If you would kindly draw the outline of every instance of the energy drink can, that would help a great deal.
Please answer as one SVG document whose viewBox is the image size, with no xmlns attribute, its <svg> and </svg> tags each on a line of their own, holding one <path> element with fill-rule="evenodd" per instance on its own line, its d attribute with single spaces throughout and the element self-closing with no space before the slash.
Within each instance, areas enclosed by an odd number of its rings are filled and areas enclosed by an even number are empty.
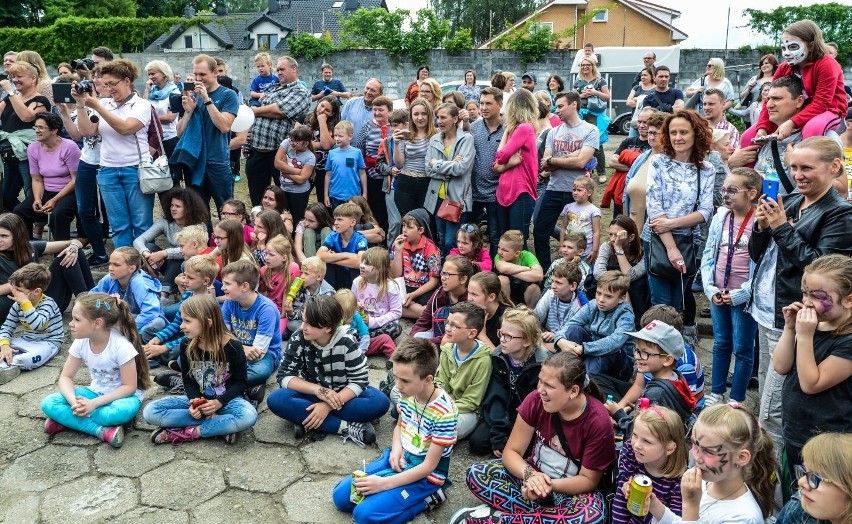
<svg viewBox="0 0 852 524">
<path fill-rule="evenodd" d="M 355 486 L 354 479 L 359 478 L 363 478 L 367 476 L 365 472 L 361 470 L 357 470 L 352 473 L 353 481 L 350 488 L 350 501 L 356 505 L 364 500 L 365 496 L 358 492 Z"/>
<path fill-rule="evenodd" d="M 644 516 L 648 514 L 649 508 L 646 503 L 647 495 L 652 489 L 652 482 L 648 476 L 642 475 L 637 475 L 632 478 L 630 485 L 629 494 L 627 501 L 627 508 L 630 513 L 637 516 Z"/>
</svg>

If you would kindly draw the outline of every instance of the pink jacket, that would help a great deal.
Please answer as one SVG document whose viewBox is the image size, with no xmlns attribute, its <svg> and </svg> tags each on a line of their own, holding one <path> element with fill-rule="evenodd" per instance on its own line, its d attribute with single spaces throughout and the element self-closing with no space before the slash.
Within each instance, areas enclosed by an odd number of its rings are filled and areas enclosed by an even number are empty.
<svg viewBox="0 0 852 524">
<path fill-rule="evenodd" d="M 478 267 L 480 271 L 491 271 L 493 268 L 493 263 L 490 257 L 489 249 L 483 247 L 480 251 L 478 258 L 475 260 L 472 259 L 471 262 Z M 459 250 L 457 247 L 451 249 L 449 253 L 450 256 L 455 255 L 461 255 Z"/>
<path fill-rule="evenodd" d="M 531 124 L 524 123 L 518 126 L 509 137 L 505 146 L 496 152 L 495 163 L 506 164 L 513 155 L 520 150 L 522 162 L 518 165 L 500 175 L 496 195 L 498 203 L 502 206 L 509 206 L 515 202 L 520 194 L 527 192 L 533 199 L 537 198 L 536 186 L 538 175 L 538 160 L 535 130 Z"/>
</svg>

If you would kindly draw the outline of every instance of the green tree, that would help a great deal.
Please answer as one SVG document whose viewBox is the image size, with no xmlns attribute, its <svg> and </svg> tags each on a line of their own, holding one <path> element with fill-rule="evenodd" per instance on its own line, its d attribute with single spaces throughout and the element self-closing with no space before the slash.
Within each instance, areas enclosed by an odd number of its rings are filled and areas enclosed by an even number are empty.
<svg viewBox="0 0 852 524">
<path fill-rule="evenodd" d="M 136 0 L 137 6 L 137 16 L 142 17 L 177 17 L 183 15 L 183 11 L 187 4 L 187 0 Z"/>
<path fill-rule="evenodd" d="M 540 4 L 540 0 L 479 0 L 475 2 L 468 0 L 432 0 L 431 4 L 440 19 L 448 21 L 453 34 L 461 28 L 469 28 L 474 44 L 480 44 L 501 31 L 507 23 L 513 24 L 523 17 L 528 15 Z"/>
<path fill-rule="evenodd" d="M 516 28 L 510 24 L 506 23 L 506 33 L 495 39 L 492 46 L 500 49 L 509 49 L 517 52 L 524 63 L 528 64 L 539 60 L 545 53 L 553 48 L 559 40 L 573 37 L 579 29 L 593 18 L 601 11 L 612 6 L 604 6 L 595 9 L 580 17 L 575 25 L 557 33 L 553 33 L 549 26 L 539 26 L 536 18 L 531 19 L 521 26 Z"/>
<path fill-rule="evenodd" d="M 102 0 L 92 1 L 86 0 L 82 1 L 78 0 L 73 10 L 73 15 L 88 18 L 102 18 L 123 17 L 134 18 L 136 15 L 137 5 L 135 0 Z"/>
<path fill-rule="evenodd" d="M 744 9 L 745 13 L 750 19 L 747 25 L 756 33 L 764 35 L 772 39 L 776 44 L 780 44 L 780 38 L 785 27 L 798 20 L 809 19 L 815 22 L 822 30 L 825 40 L 837 43 L 842 57 L 852 52 L 852 34 L 849 30 L 852 25 L 852 6 L 833 2 L 832 3 L 804 6 L 778 7 L 769 11 L 764 11 L 756 9 Z"/>
<path fill-rule="evenodd" d="M 43 9 L 43 2 L 40 0 L 9 0 L 0 2 L 0 27 L 31 27 L 38 24 L 40 20 L 40 13 Z"/>
<path fill-rule="evenodd" d="M 425 63 L 427 50 L 440 48 L 450 31 L 449 23 L 445 20 L 441 20 L 433 10 L 421 9 L 417 11 L 416 18 L 412 18 L 410 10 L 398 10 L 391 12 L 380 8 L 370 9 L 360 8 L 354 13 L 341 19 L 341 40 L 339 49 L 362 48 L 385 49 L 392 56 L 406 55 L 415 63 Z"/>
</svg>

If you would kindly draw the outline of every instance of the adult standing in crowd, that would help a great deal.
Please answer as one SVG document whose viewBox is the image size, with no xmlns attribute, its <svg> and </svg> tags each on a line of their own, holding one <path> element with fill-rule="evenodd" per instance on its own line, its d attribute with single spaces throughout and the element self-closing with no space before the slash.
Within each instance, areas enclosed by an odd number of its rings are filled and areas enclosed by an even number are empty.
<svg viewBox="0 0 852 524">
<path fill-rule="evenodd" d="M 185 114 L 178 122 L 177 132 L 180 137 L 176 150 L 174 163 L 183 163 L 192 171 L 192 180 L 187 185 L 195 189 L 208 206 L 212 197 L 218 212 L 226 200 L 232 198 L 234 181 L 230 166 L 230 128 L 238 112 L 239 102 L 237 94 L 232 90 L 220 85 L 216 73 L 216 60 L 208 55 L 202 54 L 195 57 L 193 61 L 193 73 L 195 77 L 195 89 L 193 93 L 188 93 L 181 98 Z M 148 226 L 133 236 L 134 239 L 150 227 L 150 220 Z"/>
<path fill-rule="evenodd" d="M 541 164 L 542 176 L 549 177 L 547 188 L 541 197 L 542 201 L 533 229 L 536 256 L 546 273 L 551 261 L 550 239 L 561 212 L 567 204 L 573 202 L 572 188 L 575 179 L 584 176 L 587 163 L 594 157 L 595 151 L 600 147 L 599 133 L 596 127 L 582 120 L 579 115 L 580 96 L 576 91 L 557 94 L 557 114 L 563 123 L 549 132 Z"/>
<path fill-rule="evenodd" d="M 642 72 L 647 70 L 648 68 L 655 69 L 656 55 L 654 52 L 649 51 L 644 54 L 643 59 L 643 67 L 636 75 L 633 80 L 633 86 L 643 83 L 642 76 Z"/>
<path fill-rule="evenodd" d="M 62 121 L 60 117 L 51 112 L 41 112 L 36 116 L 33 128 L 36 134 L 36 141 L 28 146 L 27 150 L 32 182 L 32 192 L 13 211 L 23 219 L 28 231 L 32 231 L 34 222 L 39 221 L 48 221 L 54 240 L 70 240 L 70 226 L 76 215 L 75 181 L 80 157 L 80 150 L 73 141 L 59 136 L 62 126 Z"/>
<path fill-rule="evenodd" d="M 535 92 L 537 83 L 536 75 L 530 72 L 525 72 L 522 77 L 522 87 L 527 90 L 531 92 Z"/>
<path fill-rule="evenodd" d="M 796 194 L 780 196 L 777 201 L 761 197 L 756 212 L 756 225 L 749 243 L 749 254 L 756 265 L 751 310 L 758 323 L 761 372 L 766 370 L 762 393 L 759 420 L 775 442 L 778 456 L 783 448 L 783 438 L 781 430 L 783 377 L 773 369 L 771 356 L 784 330 L 783 308 L 803 298 L 802 277 L 806 266 L 820 256 L 831 253 L 852 255 L 848 236 L 852 228 L 852 204 L 842 198 L 832 186 L 837 172 L 842 169 L 843 150 L 833 139 L 825 137 L 811 137 L 794 146 L 789 163 L 798 190 Z M 767 319 L 772 327 L 765 327 Z"/>
<path fill-rule="evenodd" d="M 652 107 L 660 111 L 671 113 L 678 111 L 684 107 L 683 94 L 681 90 L 669 87 L 669 84 L 671 75 L 670 70 L 667 66 L 660 66 L 656 68 L 654 76 L 655 89 L 647 95 L 643 101 L 643 107 Z"/>
<path fill-rule="evenodd" d="M 548 77 L 546 84 L 547 90 L 551 100 L 551 108 L 550 112 L 555 115 L 556 113 L 556 95 L 564 90 L 564 82 L 560 75 L 555 74 Z"/>
<path fill-rule="evenodd" d="M 758 101 L 762 87 L 765 83 L 773 81 L 775 72 L 778 67 L 778 60 L 776 56 L 772 54 L 766 54 L 761 57 L 759 61 L 759 68 L 756 74 L 750 78 L 745 87 L 740 93 L 740 106 L 747 107 L 752 103 Z M 750 124 L 756 123 L 756 118 L 753 123 L 750 118 L 747 118 Z"/>
<path fill-rule="evenodd" d="M 173 108 L 179 108 L 181 103 L 181 92 L 173 81 L 173 73 L 171 68 L 165 61 L 155 60 L 150 62 L 144 67 L 148 78 L 143 97 L 149 101 L 154 108 L 163 130 L 163 144 L 167 158 L 171 159 L 179 139 L 177 135 L 177 113 L 173 112 Z M 171 173 L 175 184 L 180 186 L 181 178 L 181 170 L 175 165 L 171 165 Z"/>
<path fill-rule="evenodd" d="M 17 61 L 25 62 L 31 65 L 36 69 L 38 78 L 37 85 L 38 92 L 50 100 L 51 104 L 54 104 L 51 80 L 47 72 L 46 66 L 40 54 L 34 51 L 25 50 L 18 53 Z"/>
<path fill-rule="evenodd" d="M 596 61 L 589 57 L 584 57 L 580 62 L 580 71 L 574 83 L 574 88 L 581 96 L 580 117 L 585 121 L 597 127 L 599 132 L 600 140 L 600 147 L 596 149 L 595 154 L 597 161 L 596 169 L 598 176 L 598 183 L 602 184 L 606 182 L 606 172 L 605 168 L 606 160 L 602 146 L 608 140 L 607 129 L 610 119 L 605 115 L 611 95 L 605 80 L 600 75 L 597 70 Z"/>
<path fill-rule="evenodd" d="M 25 196 L 31 195 L 30 172 L 26 147 L 35 140 L 35 134 L 32 129 L 32 125 L 38 113 L 51 110 L 51 103 L 46 97 L 38 93 L 38 73 L 33 66 L 25 62 L 15 62 L 8 69 L 9 79 L 0 80 L 0 86 L 7 96 L 0 104 L 0 155 L 3 161 L 3 206 L 6 211 L 13 211 L 19 202 L 17 197 L 23 187 Z"/>
<path fill-rule="evenodd" d="M 481 87 L 476 84 L 477 80 L 475 72 L 473 69 L 469 69 L 465 72 L 464 79 L 464 83 L 457 88 L 457 91 L 461 92 L 466 102 L 473 100 L 479 103 L 481 92 Z"/>
<path fill-rule="evenodd" d="M 91 56 L 90 58 L 95 67 L 100 64 L 114 60 L 114 55 L 110 49 L 106 47 L 100 46 L 92 49 Z M 92 79 L 94 75 L 92 75 L 94 67 L 91 69 L 84 63 L 80 63 L 76 71 L 76 72 L 81 79 Z"/>
<path fill-rule="evenodd" d="M 251 152 L 246 162 L 246 171 L 249 189 L 249 195 L 252 206 L 259 206 L 265 190 L 270 184 L 279 186 L 279 172 L 274 166 L 274 159 L 280 145 L 297 123 L 303 120 L 310 107 L 310 97 L 307 91 L 298 81 L 298 63 L 292 57 L 284 56 L 277 61 L 277 73 L 280 81 L 277 87 L 260 101 L 261 106 L 252 108 L 256 118 L 251 128 L 249 143 Z"/>
<path fill-rule="evenodd" d="M 480 92 L 480 112 L 482 117 L 471 125 L 471 134 L 474 140 L 475 154 L 475 159 L 472 177 L 472 185 L 473 211 L 471 220 L 476 223 L 482 212 L 486 211 L 489 240 L 489 251 L 492 261 L 497 252 L 497 246 L 501 235 L 501 231 L 498 226 L 498 215 L 501 211 L 496 199 L 496 193 L 499 177 L 493 168 L 497 150 L 502 141 L 504 130 L 501 114 L 503 105 L 503 94 L 501 90 L 495 87 L 487 87 Z"/>
<path fill-rule="evenodd" d="M 713 198 L 715 171 L 705 159 L 712 147 L 712 133 L 706 121 L 695 111 L 685 110 L 667 118 L 663 125 L 661 140 L 663 153 L 652 157 L 648 171 L 647 220 L 642 232 L 645 248 L 652 305 L 665 304 L 684 311 L 684 338 L 691 347 L 695 347 L 697 336 L 695 324 L 695 300 L 691 287 L 698 268 L 695 235 L 699 234 L 696 226 L 710 219 L 714 211 Z"/>
<path fill-rule="evenodd" d="M 416 78 L 410 83 L 406 89 L 404 100 L 407 108 L 419 95 L 419 90 L 423 81 L 430 77 L 430 68 L 424 64 L 423 66 L 419 67 L 416 74 Z"/>
<path fill-rule="evenodd" d="M 633 86 L 626 102 L 627 106 L 633 108 L 635 117 L 638 116 L 639 109 L 643 108 L 643 102 L 645 97 L 650 94 L 655 88 L 654 80 L 655 70 L 653 67 L 644 68 L 638 75 L 640 81 Z M 631 125 L 629 133 L 630 139 L 638 135 L 637 129 Z"/>
<path fill-rule="evenodd" d="M 703 96 L 706 90 L 713 88 L 722 91 L 724 98 L 723 112 L 732 106 L 735 97 L 735 93 L 730 80 L 725 77 L 725 69 L 723 60 L 719 58 L 710 58 L 705 68 L 705 74 L 695 81 L 686 91 L 686 96 L 691 97 L 685 106 L 690 109 L 696 109 L 699 113 L 703 114 Z"/>
<path fill-rule="evenodd" d="M 366 167 L 367 177 L 367 197 L 370 208 L 379 225 L 384 231 L 388 231 L 389 223 L 387 205 L 383 188 L 384 177 L 376 167 L 379 149 L 383 141 L 387 138 L 389 130 L 388 119 L 393 108 L 393 101 L 387 97 L 381 96 L 374 99 L 372 106 L 373 112 L 373 118 L 367 120 L 360 130 L 356 130 L 356 134 L 352 145 L 356 148 L 361 150 Z"/>
<path fill-rule="evenodd" d="M 332 96 L 322 97 L 313 110 L 305 118 L 305 124 L 311 129 L 313 136 L 313 147 L 316 158 L 316 164 L 314 174 L 314 182 L 316 189 L 317 202 L 325 202 L 325 183 L 327 154 L 334 147 L 333 128 L 341 121 L 339 100 Z"/>
<path fill-rule="evenodd" d="M 3 67 L 4 71 L 8 73 L 10 67 L 17 61 L 17 57 L 18 53 L 15 51 L 7 51 L 3 57 Z"/>
<path fill-rule="evenodd" d="M 729 135 L 728 145 L 731 153 L 738 147 L 740 134 L 736 127 L 728 121 L 725 115 L 726 95 L 720 90 L 716 88 L 709 88 L 704 91 L 703 98 L 704 115 L 712 131 L 716 129 L 723 131 Z"/>
<path fill-rule="evenodd" d="M 443 94 L 440 86 L 436 80 L 432 78 L 428 78 L 423 81 L 420 88 L 418 97 L 424 99 L 432 105 L 433 111 L 437 112 L 437 108 L 442 102 Z"/>
<path fill-rule="evenodd" d="M 623 200 L 623 212 L 630 217 L 641 231 L 645 224 L 646 217 L 647 177 L 649 165 L 648 159 L 652 156 L 663 152 L 660 136 L 664 122 L 669 114 L 646 107 L 651 111 L 647 118 L 647 135 L 650 148 L 637 157 L 631 165 L 625 180 L 625 192 Z"/>
<path fill-rule="evenodd" d="M 362 97 L 353 97 L 344 105 L 341 115 L 341 120 L 347 120 L 352 122 L 355 134 L 361 129 L 366 121 L 372 118 L 372 107 L 374 100 L 378 97 L 383 95 L 383 85 L 381 81 L 376 78 L 371 78 L 366 82 Z"/>
<path fill-rule="evenodd" d="M 311 101 L 317 101 L 328 96 L 334 97 L 337 105 L 342 105 L 341 99 L 351 99 L 352 93 L 348 92 L 341 80 L 333 77 L 333 68 L 331 64 L 327 63 L 323 63 L 321 67 L 321 79 L 316 81 L 312 87 L 311 92 Z"/>
<path fill-rule="evenodd" d="M 152 226 L 154 196 L 143 194 L 139 185 L 138 170 L 141 155 L 148 155 L 147 131 L 152 115 L 152 107 L 148 101 L 138 96 L 133 89 L 133 83 L 139 75 L 138 66 L 125 58 L 100 64 L 98 71 L 107 98 L 100 99 L 87 92 L 80 93 L 72 89 L 72 95 L 76 101 L 79 113 L 90 107 L 98 118 L 87 118 L 83 115 L 75 121 L 82 136 L 91 137 L 100 135 L 102 139 L 99 171 L 97 175 L 97 182 L 104 199 L 114 232 L 113 241 L 115 247 L 131 246 L 134 239 Z"/>
</svg>

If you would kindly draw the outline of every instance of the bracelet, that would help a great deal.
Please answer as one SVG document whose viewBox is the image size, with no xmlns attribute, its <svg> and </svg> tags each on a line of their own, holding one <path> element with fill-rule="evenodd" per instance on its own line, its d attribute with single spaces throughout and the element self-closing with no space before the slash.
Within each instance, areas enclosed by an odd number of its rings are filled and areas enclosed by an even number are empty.
<svg viewBox="0 0 852 524">
<path fill-rule="evenodd" d="M 213 104 L 213 103 L 212 99 L 209 100 L 203 103 L 204 106 L 208 106 L 212 104 Z"/>
</svg>

